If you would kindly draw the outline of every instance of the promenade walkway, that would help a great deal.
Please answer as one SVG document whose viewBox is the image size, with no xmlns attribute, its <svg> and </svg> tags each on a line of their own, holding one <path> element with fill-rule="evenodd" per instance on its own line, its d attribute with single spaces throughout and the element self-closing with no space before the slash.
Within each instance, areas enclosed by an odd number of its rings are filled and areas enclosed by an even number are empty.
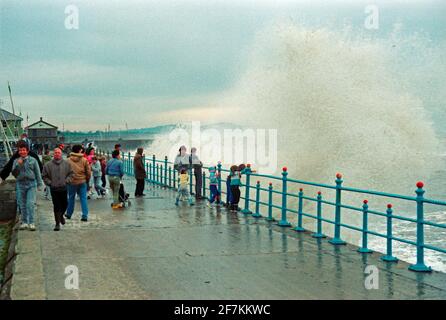
<svg viewBox="0 0 446 320">
<path fill-rule="evenodd" d="M 318 240 L 311 237 L 309 232 L 297 233 L 290 229 L 278 227 L 272 222 L 228 212 L 225 208 L 209 210 L 203 201 L 192 207 L 185 204 L 177 208 L 174 204 L 175 192 L 147 184 L 146 198 L 132 199 L 131 207 L 121 210 L 111 210 L 110 199 L 89 200 L 90 214 L 89 222 L 80 222 L 80 205 L 77 201 L 75 213 L 59 233 L 53 231 L 53 218 L 50 201 L 38 198 L 37 232 L 18 231 L 17 256 L 11 292 L 12 299 L 446 299 L 446 274 L 435 272 L 429 274 L 415 273 L 407 270 L 408 264 L 401 261 L 396 264 L 389 264 L 379 260 L 380 254 L 360 255 L 354 245 L 332 246 L 326 239 Z M 79 290 L 66 290 L 65 285 L 65 267 L 75 265 L 79 271 Z M 367 276 L 364 272 L 367 265 L 376 265 L 379 271 L 379 289 L 366 289 L 364 282 Z M 128 179 L 125 183 L 128 192 L 132 195 L 134 188 L 134 180 Z"/>
</svg>

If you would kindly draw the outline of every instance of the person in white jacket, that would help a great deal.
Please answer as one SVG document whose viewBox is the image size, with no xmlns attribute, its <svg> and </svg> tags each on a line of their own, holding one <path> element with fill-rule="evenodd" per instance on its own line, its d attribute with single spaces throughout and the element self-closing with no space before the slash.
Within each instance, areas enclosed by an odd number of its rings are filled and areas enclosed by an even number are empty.
<svg viewBox="0 0 446 320">
<path fill-rule="evenodd" d="M 174 161 L 174 169 L 180 172 L 182 168 L 189 170 L 190 166 L 190 159 L 188 153 L 187 155 L 187 150 L 185 146 L 184 145 L 180 147 L 179 152 Z"/>
</svg>

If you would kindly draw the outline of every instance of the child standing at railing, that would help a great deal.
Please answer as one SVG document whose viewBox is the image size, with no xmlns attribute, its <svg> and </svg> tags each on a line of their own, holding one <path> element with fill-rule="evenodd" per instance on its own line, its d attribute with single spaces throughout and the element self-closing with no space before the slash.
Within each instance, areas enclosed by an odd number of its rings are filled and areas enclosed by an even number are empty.
<svg viewBox="0 0 446 320">
<path fill-rule="evenodd" d="M 226 181 L 226 204 L 225 204 L 227 208 L 230 208 L 231 205 L 233 200 L 231 189 L 231 174 L 228 174 Z"/>
<path fill-rule="evenodd" d="M 189 176 L 186 168 L 182 168 L 181 170 L 180 168 L 180 174 L 178 180 L 178 191 L 175 204 L 176 205 L 178 206 L 180 197 L 185 196 L 188 200 L 190 206 L 194 205 L 192 198 L 189 192 Z"/>
<path fill-rule="evenodd" d="M 230 174 L 230 185 L 232 197 L 232 200 L 230 208 L 231 211 L 237 211 L 238 209 L 238 204 L 240 199 L 240 195 L 241 177 L 241 173 L 238 166 L 234 165 L 230 168 L 231 173 Z"/>
<path fill-rule="evenodd" d="M 240 210 L 238 206 L 238 204 L 240 200 L 240 186 L 242 186 L 241 179 L 241 175 L 245 173 L 247 170 L 251 170 L 248 168 L 243 164 L 238 165 L 240 166 L 235 165 L 231 166 L 230 171 L 230 182 L 231 196 L 232 200 L 231 203 L 230 210 L 235 212 Z M 256 171 L 251 171 L 254 172 Z"/>
<path fill-rule="evenodd" d="M 101 186 L 101 182 L 102 172 L 101 165 L 96 156 L 92 157 L 92 163 L 91 165 L 94 187 L 97 193 L 98 197 L 100 196 L 104 197 L 106 193 L 105 194 L 105 190 L 106 189 Z"/>
<path fill-rule="evenodd" d="M 219 174 L 217 171 L 215 166 L 213 166 L 209 168 L 209 175 L 210 189 L 210 193 L 211 193 L 209 201 L 207 205 L 208 207 L 212 208 L 214 202 L 216 199 L 218 204 L 220 200 L 220 193 L 218 189 L 218 182 Z"/>
</svg>

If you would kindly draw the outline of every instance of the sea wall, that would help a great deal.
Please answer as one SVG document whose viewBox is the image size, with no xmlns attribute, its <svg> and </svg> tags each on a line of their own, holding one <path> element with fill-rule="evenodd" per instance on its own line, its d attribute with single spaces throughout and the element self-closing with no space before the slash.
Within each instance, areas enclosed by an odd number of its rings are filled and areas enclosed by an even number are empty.
<svg viewBox="0 0 446 320">
<path fill-rule="evenodd" d="M 10 286 L 13 273 L 15 253 L 15 247 L 17 235 L 17 231 L 13 228 L 16 223 L 16 214 L 17 210 L 16 201 L 15 179 L 9 178 L 0 185 L 0 221 L 1 225 L 0 244 L 0 300 L 10 299 Z"/>
<path fill-rule="evenodd" d="M 16 201 L 16 196 L 15 179 L 6 179 L 0 186 L 0 221 L 5 221 L 15 219 L 16 215 L 17 208 Z"/>
</svg>

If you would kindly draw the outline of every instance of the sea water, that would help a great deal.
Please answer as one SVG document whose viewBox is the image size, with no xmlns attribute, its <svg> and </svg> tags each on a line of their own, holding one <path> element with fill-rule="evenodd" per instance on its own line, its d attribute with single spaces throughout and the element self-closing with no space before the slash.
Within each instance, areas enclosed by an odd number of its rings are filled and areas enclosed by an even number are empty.
<svg viewBox="0 0 446 320">
<path fill-rule="evenodd" d="M 412 33 L 406 36 L 397 23 L 385 37 L 371 38 L 348 27 L 336 30 L 324 27 L 310 27 L 290 22 L 277 21 L 258 32 L 233 87 L 210 104 L 228 110 L 227 115 L 213 118 L 211 109 L 216 107 L 209 107 L 208 128 L 215 127 L 219 133 L 225 128 L 222 122 L 243 128 L 272 128 L 278 130 L 277 169 L 273 174 L 280 175 L 281 166 L 287 166 L 291 177 L 309 181 L 333 184 L 336 172 L 342 172 L 346 186 L 415 196 L 416 181 L 425 181 L 426 197 L 446 201 L 446 128 L 442 122 L 446 100 L 444 86 L 446 78 L 446 52 L 444 42 L 432 42 L 428 34 Z M 385 212 L 387 202 L 394 205 L 395 214 L 416 218 L 415 205 L 391 199 L 375 198 L 360 194 L 345 197 L 343 202 L 361 206 L 363 198 L 369 198 L 371 209 Z M 149 148 L 153 154 L 169 154 L 183 143 L 190 146 L 191 141 L 177 141 L 175 147 L 165 134 L 159 136 Z M 415 240 L 415 224 L 394 220 L 394 236 Z M 415 246 L 394 242 L 394 255 L 411 263 L 415 261 Z M 444 248 L 445 229 L 426 227 L 426 243 Z M 426 263 L 438 270 L 446 271 L 446 256 L 426 249 Z M 441 207 L 426 206 L 425 220 L 446 224 L 446 214 Z M 385 219 L 372 216 L 370 229 L 385 234 Z M 385 252 L 385 239 L 370 236 L 370 248 Z M 362 219 L 359 214 L 343 214 L 343 221 L 360 227 Z M 344 237 L 350 242 L 360 245 L 360 234 L 343 229 Z M 216 161 L 203 154 L 202 161 L 208 164 Z M 305 220 L 307 227 L 314 230 L 314 222 Z M 176 119 L 186 130 L 192 126 Z M 298 185 L 290 190 L 297 191 Z"/>
</svg>

